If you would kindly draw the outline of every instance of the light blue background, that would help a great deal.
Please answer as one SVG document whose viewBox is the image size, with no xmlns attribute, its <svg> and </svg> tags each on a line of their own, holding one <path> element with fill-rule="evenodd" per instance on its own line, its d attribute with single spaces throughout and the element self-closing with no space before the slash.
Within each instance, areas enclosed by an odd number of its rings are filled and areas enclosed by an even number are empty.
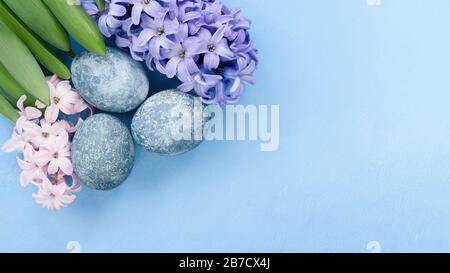
<svg viewBox="0 0 450 273">
<path fill-rule="evenodd" d="M 192 252 L 260 252 L 335 251 L 368 252 L 366 246 L 369 241 L 378 241 L 383 252 L 412 251 L 450 251 L 450 0 L 381 0 L 381 6 L 369 6 L 365 0 L 288 0 L 282 1 L 224 0 L 229 6 L 242 7 L 245 15 L 253 21 L 252 33 L 261 58 L 256 85 L 247 89 L 241 103 L 246 104 L 279 104 L 281 113 L 280 150 L 272 153 L 261 153 L 257 142 L 223 142 L 205 143 L 194 151 L 179 157 L 162 157 L 138 150 L 134 171 L 124 185 L 112 192 L 99 192 L 85 188 L 72 206 L 58 213 L 48 211 L 35 204 L 31 196 L 35 188 L 22 189 L 19 184 L 19 169 L 15 161 L 15 154 L 0 153 L 0 251 L 23 251 L 66 252 L 67 241 L 79 241 L 83 252 L 109 251 Z M 6 141 L 10 136 L 12 125 L 1 117 L 0 143 Z"/>
</svg>

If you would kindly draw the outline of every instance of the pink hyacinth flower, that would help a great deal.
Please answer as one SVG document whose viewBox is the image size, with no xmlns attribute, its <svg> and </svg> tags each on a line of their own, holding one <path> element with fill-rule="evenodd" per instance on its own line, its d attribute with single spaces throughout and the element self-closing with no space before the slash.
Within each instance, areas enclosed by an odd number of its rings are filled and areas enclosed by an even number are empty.
<svg viewBox="0 0 450 273">
<path fill-rule="evenodd" d="M 53 211 L 58 211 L 65 207 L 71 203 L 75 200 L 76 196 L 71 193 L 69 187 L 64 183 L 57 184 L 55 185 L 51 183 L 47 178 L 38 186 L 39 188 L 38 193 L 33 193 L 33 197 L 35 198 L 36 202 L 44 207 Z"/>
<path fill-rule="evenodd" d="M 12 152 L 16 151 L 23 152 L 25 147 L 29 141 L 30 138 L 26 133 L 18 134 L 16 129 L 14 129 L 12 134 L 11 139 L 7 140 L 1 149 L 5 152 Z"/>
<path fill-rule="evenodd" d="M 38 109 L 34 107 L 29 106 L 25 107 L 24 103 L 27 98 L 27 96 L 26 95 L 22 95 L 17 102 L 17 107 L 19 110 L 20 117 L 19 118 L 16 122 L 16 126 L 18 133 L 22 133 L 23 128 L 24 124 L 28 123 L 29 122 L 34 122 L 39 118 L 42 116 L 42 112 Z"/>
<path fill-rule="evenodd" d="M 31 145 L 27 145 L 24 150 L 24 159 L 22 160 L 18 158 L 17 159 L 18 164 L 22 170 L 20 177 L 20 183 L 24 188 L 28 185 L 30 181 L 42 180 L 42 179 L 46 178 L 43 168 L 37 164 L 36 159 L 36 153 L 34 149 Z"/>
<path fill-rule="evenodd" d="M 39 165 L 44 165 L 48 164 L 48 173 L 52 175 L 56 173 L 60 170 L 64 172 L 67 175 L 73 175 L 73 167 L 71 162 L 69 158 L 71 157 L 70 148 L 68 132 L 64 131 L 59 135 L 53 141 L 42 145 L 39 151 L 37 160 Z"/>
<path fill-rule="evenodd" d="M 56 136 L 62 133 L 65 129 L 65 122 L 58 121 L 52 124 L 45 120 L 41 118 L 40 125 L 31 122 L 25 123 L 22 127 L 25 132 L 29 133 L 31 140 L 30 140 L 34 145 L 39 146 L 53 140 Z"/>
<path fill-rule="evenodd" d="M 45 113 L 45 117 L 47 121 L 52 122 L 56 121 L 60 112 L 60 111 L 65 114 L 70 115 L 75 114 L 74 105 L 78 103 L 81 99 L 78 93 L 74 92 L 71 87 L 69 81 L 61 81 L 54 85 L 49 82 L 51 105 L 46 109 Z"/>
<path fill-rule="evenodd" d="M 55 86 L 63 80 L 56 75 L 52 75 L 54 76 L 50 76 L 46 77 L 46 78 L 48 82 L 49 83 L 54 86 Z"/>
<path fill-rule="evenodd" d="M 17 103 L 20 116 L 13 131 L 12 137 L 2 146 L 2 150 L 6 152 L 20 151 L 24 157 L 18 157 L 17 162 L 22 170 L 20 177 L 20 185 L 25 186 L 31 183 L 38 187 L 38 192 L 33 195 L 37 203 L 50 210 L 57 211 L 65 207 L 76 199 L 73 193 L 81 191 L 81 183 L 73 172 L 73 166 L 71 162 L 71 137 L 84 122 L 82 111 L 89 110 L 88 116 L 92 116 L 94 111 L 93 107 L 84 101 L 76 91 L 72 89 L 69 82 L 55 76 L 47 78 L 50 91 L 51 103 L 48 107 L 39 101 L 35 101 L 35 107 L 24 105 L 27 97 L 22 95 Z M 61 113 L 70 116 L 66 119 L 58 114 Z M 41 114 L 45 110 L 44 116 Z"/>
<path fill-rule="evenodd" d="M 34 107 L 29 106 L 25 107 L 24 104 L 25 100 L 26 102 L 27 97 L 26 95 L 22 95 L 17 102 L 17 107 L 20 111 L 20 116 L 23 117 L 27 120 L 33 120 L 38 118 L 41 117 L 42 114 L 40 110 Z"/>
</svg>

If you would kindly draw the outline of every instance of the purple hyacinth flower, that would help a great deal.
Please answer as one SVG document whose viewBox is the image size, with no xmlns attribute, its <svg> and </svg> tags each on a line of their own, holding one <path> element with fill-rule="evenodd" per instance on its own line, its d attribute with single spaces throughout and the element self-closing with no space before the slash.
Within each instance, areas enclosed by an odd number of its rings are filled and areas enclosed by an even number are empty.
<svg viewBox="0 0 450 273">
<path fill-rule="evenodd" d="M 98 25 L 100 30 L 104 36 L 109 37 L 110 37 L 118 32 L 117 31 L 122 25 L 122 21 L 116 18 L 116 17 L 120 17 L 124 16 L 127 12 L 126 8 L 122 5 L 110 3 L 109 6 L 108 13 L 101 15 L 98 20 Z"/>
<path fill-rule="evenodd" d="M 230 48 L 236 55 L 237 59 L 241 57 L 246 59 L 247 63 L 249 63 L 252 58 L 251 54 L 252 55 L 254 55 L 250 52 L 253 50 L 253 46 L 252 42 L 245 31 L 241 30 L 237 32 L 238 34 L 235 40 L 231 43 Z"/>
<path fill-rule="evenodd" d="M 163 7 L 157 0 L 127 0 L 129 3 L 133 5 L 131 13 L 131 16 L 133 24 L 137 25 L 140 23 L 142 14 L 145 13 L 150 16 L 157 18 L 159 18 L 164 17 L 164 16 L 168 10 L 168 9 Z M 164 2 L 168 2 L 168 0 L 160 0 L 158 1 Z"/>
<path fill-rule="evenodd" d="M 240 30 L 244 29 L 245 30 L 250 29 L 251 23 L 251 21 L 242 16 L 241 10 L 239 9 L 232 9 L 230 12 L 233 17 L 233 20 L 230 21 L 231 28 L 235 30 Z"/>
<path fill-rule="evenodd" d="M 199 73 L 197 73 L 192 76 L 192 80 L 190 81 L 185 82 L 179 86 L 178 87 L 177 89 L 182 92 L 189 92 L 194 89 L 198 96 L 204 97 L 207 97 L 207 91 L 213 87 L 217 85 L 217 83 L 221 81 L 223 77 L 218 75 L 214 75 Z"/>
<path fill-rule="evenodd" d="M 200 6 L 201 6 L 200 2 L 193 2 L 187 1 L 183 3 L 179 4 L 178 4 L 176 0 L 173 0 L 173 2 L 169 3 L 170 10 L 170 14 L 173 18 L 177 18 L 180 23 L 185 23 L 192 20 L 197 19 L 201 17 Z"/>
<path fill-rule="evenodd" d="M 205 7 L 202 11 L 203 16 L 203 20 L 206 25 L 214 27 L 219 27 L 229 22 L 234 19 L 233 15 L 229 14 L 225 14 L 222 12 L 224 7 L 224 5 L 220 2 L 216 1 L 211 3 L 207 2 L 205 3 Z"/>
<path fill-rule="evenodd" d="M 188 81 L 192 81 L 191 73 L 192 74 L 199 72 L 199 69 L 196 63 L 196 59 L 198 58 L 198 55 L 201 51 L 202 44 L 200 39 L 197 37 L 188 37 L 188 28 L 186 24 L 180 28 L 180 31 L 177 35 L 177 43 L 175 43 L 175 46 L 170 49 L 164 54 L 164 58 L 169 59 L 165 67 L 165 71 L 168 78 L 173 78 L 176 74 L 180 80 L 184 82 Z"/>
<path fill-rule="evenodd" d="M 230 94 L 235 96 L 239 96 L 242 92 L 244 87 L 243 88 L 243 83 L 252 85 L 254 82 L 253 75 L 256 68 L 256 62 L 252 60 L 248 64 L 244 57 L 237 60 L 237 64 L 238 68 L 237 69 L 229 68 L 224 70 L 224 76 L 229 79 L 233 79 L 234 81 L 230 89 Z"/>
<path fill-rule="evenodd" d="M 166 74 L 166 73 L 164 65 L 160 59 L 156 58 L 150 54 L 146 54 L 145 58 L 145 62 L 148 68 L 152 71 L 154 71 L 154 69 L 158 70 L 161 74 Z"/>
<path fill-rule="evenodd" d="M 141 25 L 143 28 L 142 32 L 140 33 L 136 42 L 139 47 L 143 47 L 148 44 L 148 49 L 153 56 L 157 58 L 161 58 L 160 49 L 163 48 L 169 49 L 176 45 L 174 42 L 167 38 L 167 36 L 172 35 L 178 33 L 179 29 L 179 24 L 177 20 L 171 20 L 167 18 L 161 17 L 163 18 L 153 19 L 145 15 L 142 17 L 142 21 Z M 145 52 L 147 49 L 145 47 Z"/>
<path fill-rule="evenodd" d="M 136 45 L 135 40 L 138 39 L 134 36 L 129 36 L 123 31 L 119 31 L 115 36 L 115 41 L 117 46 L 124 49 L 128 48 L 133 59 L 137 60 L 138 61 L 143 61 L 145 57 L 145 49 Z"/>
<path fill-rule="evenodd" d="M 207 104 L 223 104 L 227 103 L 227 98 L 225 94 L 225 85 L 223 81 L 219 81 L 216 85 L 216 86 L 210 89 L 207 95 L 207 96 L 202 97 L 202 101 Z"/>
<path fill-rule="evenodd" d="M 212 35 L 210 31 L 203 28 L 197 33 L 198 37 L 202 40 L 203 44 L 203 48 L 202 52 L 206 53 L 205 54 L 204 59 L 204 66 L 206 70 L 213 70 L 218 68 L 220 63 L 220 57 L 230 60 L 234 57 L 234 53 L 230 49 L 228 45 L 228 41 L 223 38 L 227 27 L 225 25 L 221 27 Z"/>
<path fill-rule="evenodd" d="M 251 22 L 242 16 L 240 9 L 230 9 L 218 0 L 105 0 L 105 9 L 100 11 L 93 0 L 80 0 L 85 10 L 97 23 L 104 36 L 113 38 L 118 47 L 128 50 L 133 58 L 140 61 L 144 61 L 150 70 L 155 69 L 170 78 L 177 77 L 182 83 L 177 89 L 183 92 L 193 92 L 202 97 L 204 103 L 224 104 L 237 102 L 244 89 L 244 85 L 253 84 L 253 77 L 258 61 L 258 51 L 254 48 L 249 32 Z"/>
<path fill-rule="evenodd" d="M 86 12 L 88 15 L 93 16 L 97 16 L 97 15 L 100 11 L 96 4 L 95 0 L 81 0 L 80 3 L 80 4 Z"/>
</svg>

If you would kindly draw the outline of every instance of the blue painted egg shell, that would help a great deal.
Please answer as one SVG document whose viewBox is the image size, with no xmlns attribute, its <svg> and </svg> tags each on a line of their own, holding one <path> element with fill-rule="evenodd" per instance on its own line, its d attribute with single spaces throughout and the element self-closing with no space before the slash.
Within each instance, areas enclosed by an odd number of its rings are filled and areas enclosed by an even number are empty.
<svg viewBox="0 0 450 273">
<path fill-rule="evenodd" d="M 72 151 L 72 160 L 75 173 L 82 182 L 88 186 L 100 190 L 107 190 L 112 189 L 120 185 L 129 176 L 134 164 L 135 152 L 133 139 L 127 127 L 117 118 L 107 114 L 96 114 L 86 120 L 76 133 L 73 140 Z"/>
<path fill-rule="evenodd" d="M 72 79 L 74 86 L 83 98 L 94 106 L 94 107 L 107 112 L 121 113 L 130 111 L 138 107 L 147 97 L 149 89 L 149 83 L 145 69 L 142 64 L 134 60 L 126 53 L 118 49 L 108 47 L 106 56 L 101 56 L 91 52 L 83 52 L 76 57 L 73 62 L 71 67 Z"/>
<path fill-rule="evenodd" d="M 178 155 L 189 151 L 200 145 L 203 140 L 202 133 L 203 121 L 200 121 L 200 126 L 194 126 L 194 117 L 202 117 L 204 106 L 196 96 L 172 90 L 167 90 L 158 93 L 147 99 L 144 103 L 137 111 L 132 121 L 131 129 L 133 137 L 136 143 L 142 146 L 149 151 L 163 155 Z M 179 130 L 183 117 L 175 111 L 174 115 L 173 110 L 181 109 L 189 115 L 189 121 L 192 125 L 189 132 L 190 138 L 185 138 L 173 137 L 173 132 Z M 200 135 L 200 138 L 194 137 Z M 194 103 L 195 99 L 199 100 Z"/>
</svg>

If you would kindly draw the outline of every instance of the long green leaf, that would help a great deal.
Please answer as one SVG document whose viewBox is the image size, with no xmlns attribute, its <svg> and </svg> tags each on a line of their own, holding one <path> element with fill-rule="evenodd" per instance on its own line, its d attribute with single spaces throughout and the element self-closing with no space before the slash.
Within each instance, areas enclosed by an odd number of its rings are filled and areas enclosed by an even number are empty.
<svg viewBox="0 0 450 273">
<path fill-rule="evenodd" d="M 44 3 L 40 0 L 3 0 L 5 3 L 14 13 L 18 17 L 35 33 L 48 43 L 66 52 L 70 52 L 71 47 L 68 35 L 64 28 L 49 10 Z"/>
<path fill-rule="evenodd" d="M 14 123 L 16 122 L 19 117 L 19 116 L 18 112 L 15 109 L 2 94 L 3 92 L 4 91 L 0 90 L 0 113 Z"/>
<path fill-rule="evenodd" d="M 66 79 L 70 79 L 70 71 L 65 65 L 51 50 L 38 36 L 33 33 L 17 18 L 15 16 L 9 9 L 5 4 L 0 1 L 0 19 L 25 43 L 34 55 L 39 62 L 51 72 L 57 75 L 62 78 Z"/>
<path fill-rule="evenodd" d="M 47 6 L 73 38 L 86 49 L 97 54 L 102 55 L 106 55 L 106 49 L 104 40 L 95 22 L 86 13 L 80 5 L 71 5 L 65 0 L 43 0 Z"/>
<path fill-rule="evenodd" d="M 8 98 L 13 105 L 15 105 L 17 101 L 22 95 L 26 95 L 27 99 L 25 103 L 27 105 L 33 105 L 35 100 L 34 100 L 32 96 L 26 92 L 24 88 L 15 80 L 2 64 L 0 62 L 0 88 L 3 89 L 5 97 Z"/>
<path fill-rule="evenodd" d="M 8 100 L 8 101 L 14 108 L 14 105 L 16 105 L 14 101 L 14 97 L 12 97 L 9 93 L 5 91 L 1 88 L 0 89 L 0 95 L 1 95 Z"/>
<path fill-rule="evenodd" d="M 42 71 L 28 48 L 13 32 L 4 22 L 0 20 L 0 61 L 6 68 L 11 75 L 26 91 L 48 106 L 50 102 L 49 93 L 49 87 Z"/>
</svg>

